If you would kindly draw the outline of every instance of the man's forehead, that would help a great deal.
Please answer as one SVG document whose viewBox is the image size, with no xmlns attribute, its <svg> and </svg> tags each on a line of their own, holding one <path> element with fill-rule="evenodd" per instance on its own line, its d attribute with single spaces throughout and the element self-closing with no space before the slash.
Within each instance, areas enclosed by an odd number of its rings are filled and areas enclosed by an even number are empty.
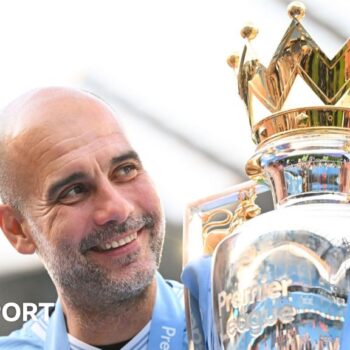
<svg viewBox="0 0 350 350">
<path fill-rule="evenodd" d="M 16 172 L 20 179 L 22 191 L 29 195 L 36 193 L 41 197 L 45 195 L 45 190 L 53 181 L 57 181 L 67 176 L 67 174 L 79 172 L 92 175 L 97 171 L 108 172 L 112 164 L 113 159 L 133 151 L 130 145 L 123 135 L 118 132 L 111 132 L 100 136 L 90 131 L 82 131 L 80 135 L 76 135 L 68 138 L 53 136 L 51 133 L 48 137 L 42 136 L 33 139 L 38 143 L 27 143 L 23 137 L 22 142 L 17 142 L 12 146 L 14 163 L 17 167 Z"/>
</svg>

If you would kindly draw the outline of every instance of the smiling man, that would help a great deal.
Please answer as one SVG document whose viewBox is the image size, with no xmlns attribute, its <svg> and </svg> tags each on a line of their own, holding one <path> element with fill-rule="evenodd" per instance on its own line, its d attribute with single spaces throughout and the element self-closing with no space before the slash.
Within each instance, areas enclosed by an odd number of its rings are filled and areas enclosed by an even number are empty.
<svg viewBox="0 0 350 350">
<path fill-rule="evenodd" d="M 45 320 L 44 313 L 38 315 L 40 321 L 30 321 L 20 330 L 0 339 L 0 349 L 126 349 L 186 349 L 185 320 L 181 297 L 181 286 L 175 282 L 166 282 L 157 272 L 160 260 L 164 234 L 164 220 L 161 205 L 152 182 L 137 154 L 128 141 L 112 111 L 104 102 L 88 93 L 64 88 L 47 88 L 30 92 L 16 100 L 5 109 L 1 116 L 0 153 L 0 192 L 3 203 L 0 207 L 0 225 L 5 235 L 17 251 L 23 254 L 39 254 L 56 287 L 59 298 L 49 320 Z"/>
</svg>

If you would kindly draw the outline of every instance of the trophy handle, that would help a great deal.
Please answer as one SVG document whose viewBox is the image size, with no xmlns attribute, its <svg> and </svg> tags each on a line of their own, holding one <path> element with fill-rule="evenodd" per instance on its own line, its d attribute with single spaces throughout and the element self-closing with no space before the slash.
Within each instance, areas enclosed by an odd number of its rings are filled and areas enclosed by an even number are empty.
<svg viewBox="0 0 350 350">
<path fill-rule="evenodd" d="M 235 231 L 234 230 L 244 222 L 260 214 L 261 209 L 255 202 L 259 195 L 270 191 L 267 186 L 252 181 L 248 181 L 236 186 L 231 187 L 224 191 L 195 201 L 187 205 L 184 217 L 183 228 L 183 267 L 185 267 L 189 262 L 204 256 L 212 255 L 217 245 L 226 237 Z M 185 305 L 187 328 L 189 343 L 189 349 L 194 350 L 203 349 L 203 342 L 204 336 L 200 326 L 200 314 L 196 301 L 191 299 L 189 290 L 185 288 Z"/>
</svg>

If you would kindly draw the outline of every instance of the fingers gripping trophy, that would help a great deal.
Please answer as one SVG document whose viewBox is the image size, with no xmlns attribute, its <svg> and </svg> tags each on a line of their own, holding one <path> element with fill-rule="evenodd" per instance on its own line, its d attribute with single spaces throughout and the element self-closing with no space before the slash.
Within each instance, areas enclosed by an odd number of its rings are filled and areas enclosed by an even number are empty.
<svg viewBox="0 0 350 350">
<path fill-rule="evenodd" d="M 239 93 L 247 107 L 253 136 L 257 146 L 255 155 L 247 162 L 246 171 L 252 180 L 221 193 L 189 204 L 185 217 L 183 280 L 187 287 L 186 297 L 188 326 L 192 349 L 255 349 L 304 350 L 311 349 L 350 350 L 350 315 L 348 299 L 350 288 L 350 91 L 350 41 L 346 43 L 332 60 L 326 56 L 301 24 L 305 11 L 303 4 L 296 2 L 289 5 L 288 12 L 292 21 L 267 68 L 256 59 L 249 59 L 249 50 L 246 46 L 241 57 L 233 56 L 227 61 L 237 72 Z M 301 99 L 294 101 L 288 99 L 295 81 L 301 77 L 318 100 L 317 106 Z M 254 200 L 267 190 L 271 191 L 275 210 L 260 215 L 260 209 Z M 250 42 L 257 34 L 257 29 L 248 25 L 240 33 Z"/>
</svg>

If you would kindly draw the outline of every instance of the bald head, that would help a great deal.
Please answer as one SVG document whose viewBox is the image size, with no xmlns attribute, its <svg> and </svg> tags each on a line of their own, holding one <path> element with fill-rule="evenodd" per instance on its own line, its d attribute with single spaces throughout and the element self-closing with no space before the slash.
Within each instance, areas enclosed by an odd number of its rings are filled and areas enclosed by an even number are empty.
<svg viewBox="0 0 350 350">
<path fill-rule="evenodd" d="M 114 119 L 113 114 L 108 105 L 104 102 L 90 93 L 79 90 L 61 87 L 49 87 L 40 89 L 33 90 L 21 96 L 8 105 L 3 111 L 0 118 L 1 134 L 7 136 L 7 138 L 13 138 L 24 131 L 36 126 L 41 126 L 47 123 L 61 125 L 67 122 L 70 124 L 77 121 L 80 122 L 81 118 L 86 119 L 90 117 L 96 117 L 97 110 L 109 110 L 111 119 Z"/>
<path fill-rule="evenodd" d="M 28 186 L 35 186 L 35 183 L 29 184 L 29 179 L 34 175 L 28 171 L 40 171 L 40 163 L 45 162 L 45 154 L 51 146 L 55 145 L 57 158 L 65 153 L 65 144 L 82 135 L 88 137 L 96 137 L 96 134 L 104 134 L 109 129 L 117 129 L 122 132 L 114 117 L 113 112 L 107 104 L 100 99 L 87 92 L 63 87 L 50 87 L 31 91 L 21 96 L 8 105 L 1 114 L 0 119 L 0 194 L 3 202 L 23 211 L 25 202 L 28 196 Z"/>
</svg>

